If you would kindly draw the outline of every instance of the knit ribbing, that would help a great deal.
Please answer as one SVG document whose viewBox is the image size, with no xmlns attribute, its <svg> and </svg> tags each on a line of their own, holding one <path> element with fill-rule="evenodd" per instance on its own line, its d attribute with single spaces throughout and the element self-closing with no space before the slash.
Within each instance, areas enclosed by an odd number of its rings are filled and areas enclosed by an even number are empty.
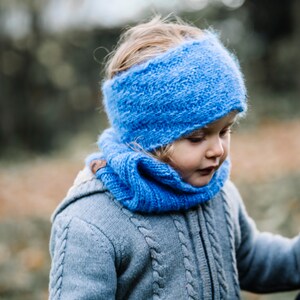
<svg viewBox="0 0 300 300">
<path fill-rule="evenodd" d="M 160 248 L 160 246 L 156 239 L 156 238 L 153 234 L 153 230 L 151 227 L 151 225 L 140 219 L 129 211 L 121 207 L 122 212 L 128 217 L 131 222 L 143 236 L 145 241 L 149 248 L 151 260 L 153 278 L 153 282 L 152 286 L 153 290 L 153 300 L 161 300 L 163 291 L 165 286 L 164 279 L 165 281 L 165 273 L 163 259 L 164 255 Z"/>
<path fill-rule="evenodd" d="M 214 258 L 219 285 L 220 287 L 220 299 L 226 299 L 226 296 L 228 292 L 228 288 L 226 282 L 224 271 L 222 263 L 221 251 L 220 247 L 220 243 L 217 238 L 216 233 L 216 226 L 214 218 L 214 213 L 211 202 L 209 202 L 202 205 L 203 212 L 206 222 L 208 234 L 211 245 L 212 253 Z"/>
<path fill-rule="evenodd" d="M 181 243 L 181 247 L 183 255 L 183 260 L 185 268 L 185 274 L 187 283 L 186 286 L 188 297 L 189 300 L 197 300 L 197 295 L 195 287 L 196 284 L 195 279 L 194 269 L 191 260 L 191 254 L 189 249 L 188 248 L 188 232 L 185 230 L 180 217 L 175 216 L 177 215 L 172 215 L 173 221 L 176 228 L 177 228 L 178 234 L 179 239 Z"/>
<path fill-rule="evenodd" d="M 207 185 L 200 187 L 195 187 L 183 181 L 178 173 L 172 167 L 165 163 L 163 163 L 144 153 L 135 151 L 118 140 L 115 134 L 112 130 L 107 130 L 100 136 L 99 145 L 104 153 L 99 153 L 99 158 L 103 158 L 107 161 L 107 165 L 96 172 L 96 177 L 102 181 L 108 189 L 121 204 L 132 211 L 136 211 L 150 213 L 154 212 L 158 213 L 170 211 L 186 210 L 199 204 L 210 200 L 219 192 L 228 178 L 230 170 L 230 163 L 227 159 L 216 172 L 211 180 Z M 90 159 L 88 157 L 86 161 L 89 166 Z M 92 155 L 92 159 L 96 158 Z"/>
<path fill-rule="evenodd" d="M 63 277 L 63 273 L 65 256 L 65 252 L 68 234 L 69 229 L 69 225 L 68 224 L 65 228 L 61 229 L 61 232 L 57 232 L 57 240 L 58 244 L 56 246 L 58 250 L 54 259 L 56 263 L 54 267 L 51 272 L 51 279 L 52 277 L 50 290 L 51 291 L 50 298 L 54 300 L 62 299 L 61 298 L 61 290 Z"/>
<path fill-rule="evenodd" d="M 228 232 L 230 244 L 231 264 L 231 265 L 233 272 L 234 290 L 236 298 L 235 297 L 236 300 L 240 299 L 240 288 L 238 276 L 237 265 L 236 258 L 235 254 L 236 252 L 234 244 L 235 243 L 234 234 L 234 228 L 232 212 L 232 208 L 230 205 L 229 200 L 225 192 L 223 191 L 222 193 L 225 213 L 225 217 L 227 226 L 226 227 Z"/>
<path fill-rule="evenodd" d="M 180 137 L 223 117 L 233 110 L 240 112 L 245 111 L 247 107 L 246 100 L 246 92 L 242 75 L 236 59 L 222 44 L 216 35 L 210 32 L 206 32 L 203 38 L 199 40 L 189 40 L 178 46 L 144 63 L 137 65 L 107 81 L 103 85 L 104 106 L 112 127 L 122 142 L 127 143 L 136 142 L 145 150 L 152 150 L 160 146 L 168 144 Z"/>
</svg>

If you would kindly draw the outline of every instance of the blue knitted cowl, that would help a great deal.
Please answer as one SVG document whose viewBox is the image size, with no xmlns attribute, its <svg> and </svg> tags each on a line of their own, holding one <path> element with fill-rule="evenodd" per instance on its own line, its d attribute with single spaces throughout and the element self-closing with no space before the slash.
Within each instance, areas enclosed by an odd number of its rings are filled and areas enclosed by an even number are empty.
<svg viewBox="0 0 300 300">
<path fill-rule="evenodd" d="M 106 166 L 98 170 L 96 174 L 119 202 L 130 210 L 147 213 L 157 213 L 187 209 L 212 198 L 220 191 L 229 175 L 229 160 L 225 161 L 207 185 L 202 187 L 195 187 L 183 181 L 178 173 L 169 165 L 159 161 L 146 153 L 173 142 L 178 139 L 223 117 L 233 111 L 243 113 L 247 110 L 246 93 L 243 77 L 236 59 L 222 44 L 214 33 L 206 32 L 200 40 L 189 40 L 143 63 L 136 65 L 104 82 L 102 86 L 104 105 L 111 127 L 100 136 L 98 144 L 101 151 L 101 158 L 107 161 Z M 138 144 L 144 151 L 135 151 L 129 146 Z M 91 156 L 87 161 L 91 161 Z"/>
<path fill-rule="evenodd" d="M 200 187 L 195 187 L 183 181 L 180 176 L 172 167 L 165 163 L 161 162 L 149 155 L 143 152 L 134 150 L 130 147 L 119 141 L 115 133 L 112 129 L 106 129 L 99 138 L 98 144 L 102 151 L 89 156 L 86 161 L 87 164 L 96 159 L 105 159 L 107 163 L 105 167 L 99 169 L 96 173 L 96 177 L 102 181 L 117 201 L 127 208 L 132 211 L 147 213 L 159 213 L 182 210 L 188 209 L 213 198 L 220 190 L 228 178 L 230 166 L 229 160 L 226 160 L 216 172 L 210 182 L 206 186 Z"/>
</svg>

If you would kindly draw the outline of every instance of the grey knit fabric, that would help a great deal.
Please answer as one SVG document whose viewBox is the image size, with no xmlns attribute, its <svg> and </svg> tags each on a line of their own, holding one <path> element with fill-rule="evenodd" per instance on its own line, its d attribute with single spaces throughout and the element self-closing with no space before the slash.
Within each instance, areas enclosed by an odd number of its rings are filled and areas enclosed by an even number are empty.
<svg viewBox="0 0 300 300">
<path fill-rule="evenodd" d="M 273 292 L 300 288 L 300 249 L 299 238 L 289 239 L 267 233 L 260 233 L 255 227 L 254 223 L 247 214 L 241 199 L 233 184 L 229 180 L 219 194 L 210 201 L 189 210 L 163 214 L 141 214 L 130 212 L 114 199 L 101 182 L 95 178 L 89 170 L 85 169 L 78 177 L 67 196 L 54 213 L 50 248 L 52 259 L 50 279 L 50 299 L 97 299 L 101 300 L 124 299 L 139 300 L 154 299 L 158 300 L 213 299 L 240 299 L 240 288 L 255 292 Z"/>
</svg>

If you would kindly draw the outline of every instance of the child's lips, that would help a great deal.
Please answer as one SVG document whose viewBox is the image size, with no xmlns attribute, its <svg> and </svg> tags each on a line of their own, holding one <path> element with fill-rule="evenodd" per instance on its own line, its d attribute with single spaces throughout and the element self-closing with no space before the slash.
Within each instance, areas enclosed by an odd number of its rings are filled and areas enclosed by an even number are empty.
<svg viewBox="0 0 300 300">
<path fill-rule="evenodd" d="M 199 171 L 201 175 L 206 176 L 204 175 L 209 175 L 214 172 L 217 168 L 217 166 L 213 166 L 209 167 L 197 170 Z"/>
</svg>

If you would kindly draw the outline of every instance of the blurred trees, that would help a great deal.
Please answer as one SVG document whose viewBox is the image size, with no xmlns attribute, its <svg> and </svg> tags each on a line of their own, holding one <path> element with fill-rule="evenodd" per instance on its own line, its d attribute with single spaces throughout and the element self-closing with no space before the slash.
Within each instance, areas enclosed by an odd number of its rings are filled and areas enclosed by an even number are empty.
<svg viewBox="0 0 300 300">
<path fill-rule="evenodd" d="M 1 124 L 0 139 L 1 145 L 11 145 L 16 146 L 21 145 L 31 150 L 45 151 L 51 147 L 55 135 L 59 136 L 61 132 L 75 132 L 85 121 L 90 119 L 91 113 L 100 105 L 98 91 L 98 85 L 100 69 L 98 64 L 93 60 L 93 50 L 99 46 L 99 40 L 102 45 L 110 48 L 118 33 L 110 30 L 96 31 L 87 33 L 83 32 L 72 32 L 59 35 L 43 35 L 36 29 L 30 35 L 18 40 L 2 38 L 1 45 L 1 101 L 0 120 Z M 98 50 L 95 54 L 102 59 L 106 52 Z"/>
<path fill-rule="evenodd" d="M 20 37 L 7 34 L 4 26 L 0 26 L 0 98 L 0 154 L 17 148 L 30 151 L 46 152 L 57 146 L 79 130 L 87 128 L 96 135 L 105 119 L 99 115 L 100 100 L 99 83 L 102 66 L 94 60 L 94 54 L 101 61 L 116 42 L 121 28 L 99 28 L 91 30 L 80 29 L 51 33 L 42 25 L 41 12 L 47 1 L 7 1 L 0 2 L 0 24 L 4 25 L 3 21 L 9 12 L 21 8 L 26 11 L 29 27 L 28 32 Z M 218 5 L 209 5 L 206 9 L 182 12 L 184 19 L 189 20 L 202 27 L 210 24 L 224 32 L 224 39 L 238 54 L 245 72 L 250 90 L 268 89 L 273 92 L 292 93 L 291 102 L 298 103 L 300 70 L 298 54 L 299 50 L 299 42 L 300 24 L 298 16 L 300 12 L 299 1 L 293 0 L 283 1 L 247 0 L 241 8 L 234 10 Z M 95 51 L 99 46 L 103 47 Z"/>
<path fill-rule="evenodd" d="M 86 122 L 100 105 L 98 91 L 98 85 L 100 69 L 93 57 L 93 50 L 101 45 L 110 49 L 119 34 L 119 30 L 100 30 L 88 32 L 66 32 L 53 34 L 45 32 L 39 25 L 39 6 L 30 10 L 31 18 L 31 24 L 30 33 L 20 38 L 15 38 L 2 34 L 1 39 L 0 66 L 1 97 L 0 106 L 0 137 L 1 151 L 15 147 L 25 150 L 46 152 L 53 147 L 58 138 L 64 138 L 67 133 L 73 133 Z M 95 54 L 100 61 L 108 53 L 98 50 Z M 97 127 L 93 130 L 97 133 Z"/>
<path fill-rule="evenodd" d="M 279 0 L 270 1 L 266 0 L 254 0 L 246 2 L 246 8 L 248 11 L 251 22 L 251 27 L 263 44 L 263 50 L 257 64 L 261 66 L 262 71 L 264 75 L 264 84 L 273 89 L 278 90 L 285 90 L 290 88 L 295 89 L 299 83 L 300 71 L 299 65 L 300 63 L 299 57 L 300 35 L 300 30 L 299 17 L 300 5 L 299 1 L 289 0 L 283 2 Z"/>
<path fill-rule="evenodd" d="M 10 150 L 14 147 L 23 150 L 43 152 L 47 152 L 56 144 L 59 139 L 64 139 L 68 133 L 73 134 L 95 115 L 96 108 L 100 106 L 99 97 L 99 89 L 100 69 L 99 64 L 94 61 L 93 52 L 100 45 L 111 50 L 111 46 L 116 40 L 119 33 L 118 29 L 111 29 L 96 30 L 89 32 L 81 31 L 65 32 L 52 34 L 44 30 L 41 25 L 41 12 L 43 1 L 26 1 L 27 9 L 26 13 L 30 15 L 30 28 L 29 33 L 22 37 L 16 38 L 1 32 L 0 65 L 1 98 L 0 105 L 0 137 L 1 151 Z M 98 60 L 102 61 L 108 50 L 100 49 L 94 53 Z M 19 5 L 24 4 L 20 2 L 6 2 L 6 9 L 18 9 Z M 97 128 L 91 128 L 96 134 L 99 124 Z M 0 18 L 4 15 L 0 13 Z M 92 127 L 92 123 L 88 124 Z"/>
</svg>

